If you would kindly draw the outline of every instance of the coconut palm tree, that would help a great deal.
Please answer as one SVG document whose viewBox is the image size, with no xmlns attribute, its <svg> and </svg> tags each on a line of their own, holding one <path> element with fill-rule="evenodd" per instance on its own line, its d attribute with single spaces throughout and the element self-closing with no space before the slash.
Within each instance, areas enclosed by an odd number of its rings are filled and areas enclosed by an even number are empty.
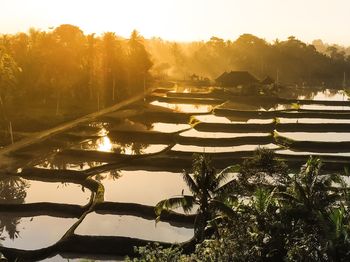
<svg viewBox="0 0 350 262">
<path fill-rule="evenodd" d="M 333 194 L 330 190 L 332 182 L 334 178 L 328 175 L 322 175 L 321 173 L 322 161 L 318 158 L 310 157 L 305 165 L 302 169 L 300 173 L 295 175 L 294 178 L 293 185 L 288 192 L 284 192 L 280 195 L 286 200 L 301 211 L 303 210 L 307 213 L 323 211 L 337 198 L 337 194 Z"/>
<path fill-rule="evenodd" d="M 160 201 L 155 207 L 155 211 L 158 217 L 159 218 L 163 210 L 170 210 L 181 207 L 185 213 L 189 213 L 197 204 L 198 208 L 195 223 L 195 235 L 196 241 L 202 241 L 204 238 L 204 230 L 209 220 L 210 220 L 218 213 L 224 214 L 231 217 L 235 216 L 235 213 L 230 206 L 226 204 L 231 196 L 224 183 L 227 179 L 229 173 L 237 166 L 230 166 L 217 173 L 215 169 L 211 166 L 210 160 L 204 155 L 195 155 L 194 158 L 191 176 L 188 172 L 183 172 L 183 178 L 192 193 L 191 195 L 184 195 L 184 194 Z"/>
</svg>

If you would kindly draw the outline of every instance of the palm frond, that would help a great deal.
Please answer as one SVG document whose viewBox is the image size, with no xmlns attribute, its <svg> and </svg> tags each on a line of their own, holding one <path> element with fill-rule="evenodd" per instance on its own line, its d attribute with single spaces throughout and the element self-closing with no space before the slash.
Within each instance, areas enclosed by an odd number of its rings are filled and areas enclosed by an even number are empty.
<svg viewBox="0 0 350 262">
<path fill-rule="evenodd" d="M 216 210 L 227 216 L 231 218 L 235 218 L 237 215 L 235 211 L 230 207 L 224 203 L 220 201 L 214 199 L 209 203 L 209 207 L 214 210 Z"/>
<path fill-rule="evenodd" d="M 238 188 L 238 184 L 237 180 L 234 179 L 221 186 L 214 191 L 215 195 L 219 196 L 220 195 L 226 195 L 236 190 L 237 192 Z"/>
<path fill-rule="evenodd" d="M 199 190 L 198 186 L 194 180 L 192 178 L 190 174 L 185 171 L 183 173 L 183 178 L 185 182 L 189 188 L 190 190 L 193 194 L 197 194 Z"/>
<path fill-rule="evenodd" d="M 231 165 L 233 166 L 229 166 L 225 168 L 219 173 L 218 172 L 216 180 L 218 181 L 218 184 L 223 181 L 226 181 L 228 177 L 229 174 L 234 172 L 238 172 L 240 168 L 240 166 L 238 165 Z"/>
<path fill-rule="evenodd" d="M 285 200 L 289 201 L 288 202 L 292 201 L 293 202 L 297 202 L 298 204 L 299 200 L 296 197 L 289 193 L 285 192 L 279 192 L 276 194 L 280 196 L 280 199 Z"/>
<path fill-rule="evenodd" d="M 303 187 L 296 181 L 294 182 L 295 186 L 295 190 L 296 188 L 298 195 L 302 198 L 300 199 L 305 205 L 309 206 L 309 200 Z"/>
<path fill-rule="evenodd" d="M 254 205 L 256 210 L 260 213 L 266 212 L 270 205 L 271 205 L 275 191 L 276 191 L 276 186 L 271 192 L 268 190 L 263 188 L 259 188 L 255 191 L 254 196 L 254 200 L 253 205 Z"/>
<path fill-rule="evenodd" d="M 188 213 L 192 208 L 195 203 L 195 199 L 193 196 L 187 195 L 182 195 L 184 196 L 175 197 L 163 200 L 157 203 L 155 207 L 155 212 L 157 216 L 160 216 L 163 210 L 170 210 L 175 209 L 179 207 L 182 207 L 185 213 Z"/>
</svg>

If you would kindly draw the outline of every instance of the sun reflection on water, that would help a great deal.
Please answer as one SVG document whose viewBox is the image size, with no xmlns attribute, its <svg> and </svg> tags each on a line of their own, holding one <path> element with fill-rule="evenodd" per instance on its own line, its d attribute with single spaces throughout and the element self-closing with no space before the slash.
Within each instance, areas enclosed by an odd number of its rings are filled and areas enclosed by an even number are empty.
<svg viewBox="0 0 350 262">
<path fill-rule="evenodd" d="M 113 146 L 113 145 L 109 137 L 107 136 L 103 136 L 105 137 L 102 137 L 96 141 L 96 146 L 97 151 L 106 152 L 112 152 Z"/>
</svg>

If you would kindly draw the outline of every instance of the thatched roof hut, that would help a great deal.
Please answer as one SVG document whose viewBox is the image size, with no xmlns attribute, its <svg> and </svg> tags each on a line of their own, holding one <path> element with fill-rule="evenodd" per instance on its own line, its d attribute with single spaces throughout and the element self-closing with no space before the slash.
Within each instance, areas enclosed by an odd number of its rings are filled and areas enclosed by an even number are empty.
<svg viewBox="0 0 350 262">
<path fill-rule="evenodd" d="M 256 78 L 246 71 L 232 71 L 228 73 L 226 72 L 225 72 L 216 79 L 216 83 L 220 86 L 227 87 L 233 87 L 241 85 L 247 85 L 257 83 L 259 82 Z"/>
</svg>

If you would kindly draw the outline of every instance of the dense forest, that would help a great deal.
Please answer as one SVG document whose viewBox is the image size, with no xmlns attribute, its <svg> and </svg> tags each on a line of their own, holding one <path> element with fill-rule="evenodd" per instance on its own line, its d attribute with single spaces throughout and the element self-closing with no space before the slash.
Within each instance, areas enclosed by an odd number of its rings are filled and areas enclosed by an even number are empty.
<svg viewBox="0 0 350 262">
<path fill-rule="evenodd" d="M 269 76 L 286 84 L 313 85 L 319 86 L 324 85 L 338 87 L 343 84 L 344 74 L 350 75 L 350 53 L 344 48 L 334 45 L 328 46 L 319 41 L 314 41 L 315 45 L 307 44 L 291 36 L 287 40 L 283 41 L 276 40 L 272 44 L 251 34 L 244 34 L 234 41 L 212 37 L 208 42 L 178 43 L 167 42 L 160 39 L 152 39 L 146 42 L 147 48 L 153 56 L 155 62 L 153 71 L 161 77 L 169 75 L 178 79 L 182 79 L 194 74 L 216 79 L 223 71 L 238 70 L 248 71 L 260 79 Z"/>
<path fill-rule="evenodd" d="M 143 40 L 137 31 L 133 31 L 129 39 L 124 39 L 111 32 L 105 33 L 98 37 L 93 34 L 85 35 L 78 27 L 71 25 L 62 25 L 48 32 L 30 29 L 28 33 L 19 33 L 15 35 L 1 35 L 0 41 L 0 115 L 1 129 L 6 131 L 11 121 L 15 130 L 24 131 L 33 131 L 42 129 L 89 112 L 96 111 L 106 106 L 141 92 L 151 79 L 149 70 L 152 66 L 150 56 L 144 47 Z"/>
<path fill-rule="evenodd" d="M 152 65 L 150 58 L 142 43 L 143 39 L 136 31 L 132 32 L 130 39 L 126 40 L 116 36 L 115 33 L 110 32 L 104 33 L 101 37 L 97 37 L 93 34 L 85 35 L 78 27 L 70 25 L 62 25 L 49 32 L 39 31 L 31 28 L 28 34 L 22 33 L 15 35 L 3 35 L 0 42 L 1 74 L 1 96 L 4 105 L 9 101 L 18 99 L 35 100 L 39 98 L 44 102 L 64 100 L 71 97 L 75 99 L 95 99 L 99 95 L 102 105 L 129 95 L 135 92 L 137 88 L 143 87 L 144 80 L 149 78 L 148 71 Z"/>
<path fill-rule="evenodd" d="M 306 44 L 292 36 L 286 40 L 270 43 L 253 35 L 244 34 L 234 41 L 213 37 L 207 42 L 178 43 L 165 41 L 159 38 L 145 39 L 134 30 L 128 40 L 108 31 L 100 36 L 93 34 L 86 35 L 78 26 L 65 24 L 46 31 L 30 29 L 28 33 L 20 33 L 13 35 L 0 35 L 0 118 L 2 130 L 8 130 L 9 122 L 13 122 L 16 130 L 23 131 L 30 129 L 49 127 L 66 120 L 90 112 L 95 111 L 143 91 L 154 84 L 156 80 L 184 80 L 195 74 L 200 79 L 215 80 L 222 72 L 232 70 L 245 70 L 262 79 L 268 75 L 282 83 L 304 85 L 323 85 L 340 87 L 344 82 L 344 76 L 350 76 L 350 56 L 346 54 L 347 49 L 336 46 L 328 46 L 319 41 L 314 42 L 322 52 L 318 52 L 315 46 Z M 37 123 L 38 119 L 46 123 Z"/>
</svg>

